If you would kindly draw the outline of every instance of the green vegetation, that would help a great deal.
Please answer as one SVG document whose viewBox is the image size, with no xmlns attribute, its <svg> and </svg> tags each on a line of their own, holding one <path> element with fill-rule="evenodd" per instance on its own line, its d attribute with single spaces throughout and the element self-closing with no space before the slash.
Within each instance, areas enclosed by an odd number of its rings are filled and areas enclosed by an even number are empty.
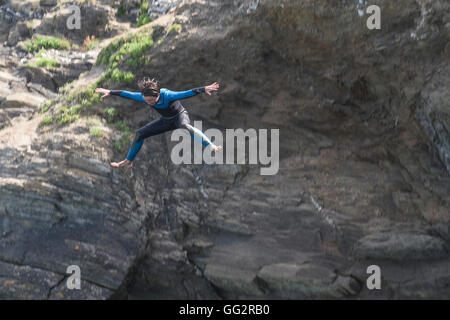
<svg viewBox="0 0 450 320">
<path fill-rule="evenodd" d="M 104 112 L 107 117 L 107 119 L 108 123 L 109 123 L 113 122 L 114 118 L 117 114 L 117 111 L 112 107 L 104 109 Z"/>
<path fill-rule="evenodd" d="M 129 84 L 133 82 L 134 78 L 134 74 L 130 72 L 123 72 L 118 69 L 118 68 L 114 68 L 104 73 L 100 79 L 99 84 L 101 84 L 105 86 L 110 86 L 114 83 L 119 84 Z"/>
<path fill-rule="evenodd" d="M 147 13 L 149 8 L 148 0 L 142 0 L 141 3 L 140 10 L 139 8 L 139 13 L 142 14 Z"/>
<path fill-rule="evenodd" d="M 66 96 L 65 101 L 68 103 L 77 102 L 83 106 L 81 107 L 89 107 L 96 103 L 98 103 L 102 101 L 101 96 L 99 93 L 95 93 L 95 89 L 97 88 L 99 84 L 99 80 L 97 80 L 97 81 L 90 85 L 90 86 L 82 88 L 78 88 Z"/>
<path fill-rule="evenodd" d="M 125 133 L 129 133 L 130 131 L 127 125 L 124 121 L 120 120 L 122 121 L 117 121 L 115 125 L 116 125 L 116 128 L 120 131 Z"/>
<path fill-rule="evenodd" d="M 83 108 L 86 107 L 91 107 L 92 105 L 92 101 L 91 101 L 87 99 L 83 99 L 81 102 L 81 104 Z"/>
<path fill-rule="evenodd" d="M 38 59 L 34 62 L 27 62 L 25 65 L 29 67 L 44 67 L 48 69 L 52 69 L 57 67 L 59 62 L 55 59 L 49 57 L 45 54 L 46 50 L 45 49 L 41 49 L 38 53 L 37 55 Z"/>
<path fill-rule="evenodd" d="M 93 49 L 98 46 L 99 41 L 100 40 L 96 39 L 94 35 L 90 36 L 87 36 L 84 41 L 83 44 L 83 48 L 82 46 L 83 51 L 88 51 Z"/>
<path fill-rule="evenodd" d="M 91 118 L 87 123 L 88 127 L 90 127 L 101 126 L 102 124 L 101 120 L 97 117 L 93 117 L 95 118 Z"/>
<path fill-rule="evenodd" d="M 40 113 L 42 114 L 48 111 L 53 104 L 55 104 L 55 100 L 53 99 L 45 102 L 44 102 L 42 106 L 41 105 L 41 109 Z"/>
<path fill-rule="evenodd" d="M 58 92 L 63 95 L 69 94 L 68 93 L 71 88 L 72 90 L 74 86 L 73 82 L 69 82 L 71 83 L 67 83 L 63 86 L 58 89 Z"/>
<path fill-rule="evenodd" d="M 105 49 L 100 53 L 97 59 L 97 65 L 102 64 L 113 68 L 117 67 L 121 64 L 126 61 L 128 65 L 129 65 L 135 68 L 146 61 L 143 55 L 146 50 L 153 45 L 153 39 L 149 36 L 145 34 L 138 34 L 140 35 L 135 35 L 128 39 L 120 39 L 113 42 Z"/>
<path fill-rule="evenodd" d="M 70 89 L 73 88 L 73 83 L 67 84 L 62 88 L 58 91 L 62 94 L 59 99 L 58 102 L 65 104 L 55 111 L 56 115 L 57 113 L 56 119 L 59 125 L 63 125 L 67 123 L 71 123 L 80 118 L 81 113 L 88 108 L 92 107 L 93 104 L 98 103 L 102 101 L 100 93 L 95 93 L 95 89 L 99 86 L 99 79 L 89 86 L 78 88 L 69 93 Z"/>
<path fill-rule="evenodd" d="M 135 80 L 133 72 L 122 71 L 117 67 L 125 62 L 126 64 L 136 69 L 141 65 L 149 62 L 149 58 L 144 57 L 144 52 L 153 45 L 153 39 L 149 36 L 145 34 L 137 34 L 139 35 L 134 35 L 126 39 L 120 39 L 113 42 L 106 48 L 102 50 L 97 59 L 96 65 L 102 64 L 107 66 L 107 70 L 102 76 L 98 82 L 98 86 L 110 86 L 113 84 L 130 84 Z"/>
<path fill-rule="evenodd" d="M 95 127 L 90 129 L 90 136 L 93 137 L 102 137 L 103 135 L 103 133 L 101 129 L 97 128 L 96 129 Z"/>
<path fill-rule="evenodd" d="M 100 52 L 98 56 L 96 61 L 96 65 L 98 65 L 102 64 L 108 66 L 109 66 L 113 63 L 110 62 L 111 56 L 124 44 L 122 43 L 127 43 L 122 39 L 119 39 L 112 41 L 109 45 Z"/>
<path fill-rule="evenodd" d="M 142 14 L 144 15 L 140 15 L 137 21 L 137 26 L 139 27 L 146 24 L 151 22 L 151 20 L 149 16 L 147 15 L 149 14 Z"/>
<path fill-rule="evenodd" d="M 57 60 L 49 58 L 39 58 L 36 63 L 37 66 L 40 67 L 45 67 L 49 69 L 56 68 L 56 67 L 58 64 Z"/>
<path fill-rule="evenodd" d="M 83 108 L 84 107 L 80 104 L 76 104 L 78 105 L 71 106 L 69 109 L 69 113 L 72 114 L 79 114 L 80 112 Z"/>
<path fill-rule="evenodd" d="M 145 52 L 153 45 L 153 40 L 148 31 L 152 29 L 146 29 L 132 35 L 115 40 L 102 50 L 98 56 L 96 64 L 106 66 L 105 70 L 99 79 L 87 86 L 81 85 L 74 89 L 74 83 L 68 83 L 58 90 L 60 94 L 57 101 L 58 107 L 52 108 L 52 114 L 57 124 L 62 125 L 73 122 L 83 116 L 91 116 L 98 113 L 98 108 L 103 106 L 95 106 L 95 109 L 89 110 L 92 106 L 102 102 L 101 94 L 95 93 L 95 89 L 101 87 L 107 88 L 116 85 L 132 83 L 135 79 L 134 73 L 124 68 L 128 67 L 137 68 L 141 65 L 149 62 L 149 57 L 145 56 Z M 108 106 L 103 109 L 103 117 L 107 123 L 115 124 L 116 130 L 120 131 L 121 137 L 114 144 L 117 150 L 123 150 L 123 146 L 128 145 L 131 135 L 131 133 L 127 125 L 123 121 L 116 122 L 118 119 L 118 112 L 113 108 Z M 101 120 L 94 121 L 90 120 L 86 124 L 90 128 L 91 136 L 96 136 L 105 135 L 105 133 L 95 128 L 101 128 Z M 87 37 L 83 46 L 87 49 L 89 49 L 94 37 Z M 50 110 L 51 106 L 46 104 L 42 109 L 44 113 Z M 44 65 L 52 66 L 50 62 Z M 42 46 L 37 48 L 45 48 Z"/>
<path fill-rule="evenodd" d="M 63 125 L 64 124 L 73 122 L 78 119 L 79 119 L 81 111 L 82 111 L 83 107 L 80 103 L 76 105 L 72 106 L 63 106 L 59 109 L 59 113 L 56 119 L 59 125 Z"/>
<path fill-rule="evenodd" d="M 125 16 L 126 12 L 125 8 L 123 6 L 119 6 L 117 9 L 116 14 L 117 17 L 121 17 Z"/>
<path fill-rule="evenodd" d="M 63 106 L 60 107 L 53 111 L 55 117 L 58 124 L 62 125 L 73 122 L 80 118 L 81 113 L 87 108 L 91 107 L 93 104 L 101 101 L 101 95 L 94 92 L 95 88 L 99 85 L 97 80 L 95 83 L 90 86 L 83 88 L 78 88 L 69 94 L 70 88 L 73 88 L 73 83 L 68 83 L 58 91 L 62 94 L 57 100 L 55 99 L 43 104 L 41 108 L 41 113 L 45 113 L 54 105 L 58 103 L 63 103 Z"/>
<path fill-rule="evenodd" d="M 119 152 L 123 152 L 124 150 L 124 146 L 130 143 L 130 141 L 132 134 L 126 123 L 123 121 L 117 121 L 115 125 L 117 129 L 121 132 L 122 132 L 122 135 L 120 139 L 115 141 L 114 146 L 115 149 Z"/>
<path fill-rule="evenodd" d="M 34 39 L 23 42 L 22 47 L 25 50 L 32 53 L 37 51 L 40 49 L 49 49 L 70 50 L 70 42 L 67 40 L 49 36 L 39 36 Z"/>
<path fill-rule="evenodd" d="M 122 140 L 116 140 L 114 144 L 114 148 L 119 152 L 123 152 L 124 150 L 124 148 L 122 144 Z"/>
<path fill-rule="evenodd" d="M 96 65 L 102 64 L 107 67 L 107 69 L 97 83 L 98 86 L 110 86 L 113 84 L 130 84 L 135 80 L 133 72 L 127 72 L 119 70 L 119 66 L 126 62 L 130 67 L 137 68 L 141 65 L 149 62 L 149 58 L 144 56 L 144 52 L 153 45 L 153 39 L 149 36 L 143 33 L 124 38 L 113 41 L 109 46 L 101 51 L 97 59 Z"/>
<path fill-rule="evenodd" d="M 118 69 L 116 68 L 112 70 L 111 69 L 110 78 L 113 82 L 120 83 L 129 84 L 134 80 L 134 76 L 133 73 L 129 72 L 122 72 Z"/>
<path fill-rule="evenodd" d="M 64 125 L 64 124 L 73 122 L 78 119 L 79 119 L 80 116 L 78 115 L 72 115 L 64 113 L 60 113 L 62 114 L 58 115 L 57 119 L 56 119 L 59 125 Z"/>
<path fill-rule="evenodd" d="M 39 123 L 39 127 L 50 125 L 52 124 L 54 120 L 52 116 L 48 115 L 44 116 L 43 120 Z"/>
<path fill-rule="evenodd" d="M 143 2 L 142 0 L 141 6 L 139 10 L 139 14 L 137 22 L 137 26 L 139 27 L 148 23 L 152 21 L 148 15 L 148 2 L 149 1 L 145 0 Z"/>
<path fill-rule="evenodd" d="M 174 24 L 169 28 L 168 33 L 169 34 L 174 31 L 178 31 L 177 32 L 181 29 L 181 25 L 179 24 Z"/>
</svg>

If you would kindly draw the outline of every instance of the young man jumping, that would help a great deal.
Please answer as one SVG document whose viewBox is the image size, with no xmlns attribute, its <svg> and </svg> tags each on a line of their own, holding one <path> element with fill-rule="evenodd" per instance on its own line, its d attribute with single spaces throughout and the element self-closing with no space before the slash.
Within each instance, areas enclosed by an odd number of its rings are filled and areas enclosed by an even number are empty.
<svg viewBox="0 0 450 320">
<path fill-rule="evenodd" d="M 158 112 L 162 116 L 157 119 L 147 124 L 136 131 L 134 139 L 126 158 L 120 162 L 112 162 L 111 166 L 116 168 L 122 166 L 129 168 L 133 166 L 134 159 L 141 148 L 144 140 L 149 137 L 180 128 L 187 129 L 193 138 L 196 137 L 201 140 L 204 145 L 209 146 L 215 151 L 221 151 L 223 147 L 214 145 L 206 135 L 198 129 L 190 125 L 190 119 L 187 111 L 182 105 L 179 100 L 187 98 L 205 92 L 210 96 L 212 91 L 217 91 L 220 85 L 216 82 L 208 86 L 200 87 L 185 91 L 177 92 L 171 91 L 165 88 L 160 88 L 158 82 L 153 79 L 145 78 L 138 82 L 141 92 L 132 92 L 120 90 L 110 90 L 101 88 L 97 88 L 95 92 L 103 94 L 102 98 L 112 95 L 120 96 L 126 98 L 146 103 Z"/>
</svg>

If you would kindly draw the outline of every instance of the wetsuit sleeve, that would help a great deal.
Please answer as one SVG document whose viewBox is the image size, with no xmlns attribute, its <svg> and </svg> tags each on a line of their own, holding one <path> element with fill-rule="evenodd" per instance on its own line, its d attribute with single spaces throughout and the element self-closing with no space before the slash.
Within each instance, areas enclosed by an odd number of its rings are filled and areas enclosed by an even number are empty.
<svg viewBox="0 0 450 320">
<path fill-rule="evenodd" d="M 130 99 L 138 101 L 145 102 L 145 101 L 143 98 L 141 93 L 139 92 L 133 92 L 121 90 L 110 90 L 110 94 L 119 96 Z"/>
<path fill-rule="evenodd" d="M 197 94 L 205 92 L 205 87 L 198 87 L 200 88 L 195 88 L 190 90 L 184 91 L 171 91 L 166 89 L 165 92 L 166 97 L 169 101 L 178 100 L 179 100 L 191 97 L 197 95 Z"/>
</svg>

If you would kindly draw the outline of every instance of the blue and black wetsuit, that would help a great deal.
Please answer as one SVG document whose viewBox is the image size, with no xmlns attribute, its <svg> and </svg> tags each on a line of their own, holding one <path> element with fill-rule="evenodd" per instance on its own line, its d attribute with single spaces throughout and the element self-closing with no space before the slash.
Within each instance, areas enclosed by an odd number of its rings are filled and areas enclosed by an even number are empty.
<svg viewBox="0 0 450 320">
<path fill-rule="evenodd" d="M 160 95 L 158 101 L 153 105 L 149 105 L 161 115 L 161 117 L 149 123 L 143 127 L 137 130 L 133 142 L 126 159 L 132 162 L 141 148 L 144 140 L 149 137 L 180 128 L 188 129 L 192 137 L 195 138 L 195 135 L 200 136 L 203 144 L 207 146 L 211 144 L 211 141 L 199 130 L 189 124 L 190 122 L 189 116 L 186 110 L 182 105 L 179 100 L 194 96 L 205 91 L 205 87 L 201 87 L 185 91 L 177 92 L 171 91 L 165 88 L 160 88 Z M 140 92 L 132 92 L 120 90 L 110 90 L 110 94 L 142 102 L 148 105 Z"/>
</svg>

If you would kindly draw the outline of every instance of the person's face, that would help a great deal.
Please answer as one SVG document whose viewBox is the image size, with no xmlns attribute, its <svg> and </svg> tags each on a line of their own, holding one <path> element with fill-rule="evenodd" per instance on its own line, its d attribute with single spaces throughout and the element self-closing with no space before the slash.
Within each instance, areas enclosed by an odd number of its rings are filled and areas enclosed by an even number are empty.
<svg viewBox="0 0 450 320">
<path fill-rule="evenodd" d="M 154 97 L 156 96 L 143 96 L 144 99 L 147 103 L 152 105 L 156 103 L 157 102 L 159 98 L 159 93 L 158 96 Z"/>
</svg>

